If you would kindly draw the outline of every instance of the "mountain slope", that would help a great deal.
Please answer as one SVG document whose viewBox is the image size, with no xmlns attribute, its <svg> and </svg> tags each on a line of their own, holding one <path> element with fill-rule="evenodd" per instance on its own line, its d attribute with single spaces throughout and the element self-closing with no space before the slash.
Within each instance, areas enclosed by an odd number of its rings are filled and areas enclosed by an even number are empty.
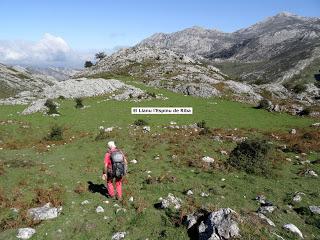
<svg viewBox="0 0 320 240">
<path fill-rule="evenodd" d="M 14 67 L 10 67 L 0 63 L 0 98 L 12 96 L 18 93 L 23 91 L 34 90 L 40 90 L 47 86 L 51 86 L 57 81 L 55 78 L 41 74 L 32 73 L 25 68 L 16 66 Z"/>
<path fill-rule="evenodd" d="M 319 56 L 320 46 L 320 18 L 312 18 L 302 17 L 288 13 L 280 13 L 248 28 L 242 29 L 232 33 L 225 33 L 196 27 L 169 34 L 158 33 L 142 41 L 138 46 L 145 46 L 162 48 L 171 50 L 188 55 L 201 55 L 205 60 L 218 62 L 222 68 L 231 61 L 239 62 L 239 67 L 230 72 L 225 72 L 233 77 L 239 77 L 240 80 L 262 83 L 273 82 L 287 82 L 295 75 L 299 74 Z M 314 79 L 303 79 L 313 83 Z M 294 72 L 292 69 L 298 69 Z M 300 61 L 304 61 L 302 65 Z"/>
</svg>

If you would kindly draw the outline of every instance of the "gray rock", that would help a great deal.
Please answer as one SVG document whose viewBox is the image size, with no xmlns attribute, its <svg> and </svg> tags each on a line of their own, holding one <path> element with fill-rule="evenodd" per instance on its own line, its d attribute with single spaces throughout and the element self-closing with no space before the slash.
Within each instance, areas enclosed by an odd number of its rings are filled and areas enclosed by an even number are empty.
<svg viewBox="0 0 320 240">
<path fill-rule="evenodd" d="M 99 205 L 96 209 L 96 212 L 99 213 L 103 213 L 104 212 L 104 208 L 100 206 Z"/>
<path fill-rule="evenodd" d="M 214 163 L 214 159 L 208 156 L 206 156 L 202 158 L 202 162 L 203 161 L 207 163 Z"/>
<path fill-rule="evenodd" d="M 297 133 L 296 129 L 291 129 L 290 132 L 290 134 L 294 134 L 293 135 Z"/>
<path fill-rule="evenodd" d="M 309 206 L 310 211 L 315 214 L 320 214 L 320 206 Z"/>
<path fill-rule="evenodd" d="M 318 174 L 313 170 L 309 169 L 305 171 L 307 172 L 304 173 L 305 176 L 318 177 Z"/>
<path fill-rule="evenodd" d="M 259 206 L 258 213 L 260 213 L 265 214 L 274 212 L 274 211 L 276 208 L 276 206 L 261 206 L 260 208 Z"/>
<path fill-rule="evenodd" d="M 303 239 L 303 236 L 300 230 L 293 224 L 289 223 L 290 224 L 286 224 L 282 227 L 285 229 L 297 235 L 302 239 Z"/>
<path fill-rule="evenodd" d="M 268 218 L 263 214 L 261 213 L 256 214 L 263 220 L 271 226 L 275 227 L 275 225 L 273 221 Z"/>
<path fill-rule="evenodd" d="M 176 197 L 171 193 L 170 192 L 166 198 L 162 198 L 158 199 L 160 200 L 160 208 L 166 209 L 164 208 L 174 207 L 176 209 L 180 209 L 182 202 L 182 200 L 181 199 Z"/>
<path fill-rule="evenodd" d="M 36 230 L 32 228 L 19 228 L 18 231 L 18 233 L 16 237 L 20 239 L 28 239 L 32 237 L 36 232 Z"/>
<path fill-rule="evenodd" d="M 48 203 L 44 205 L 44 206 L 36 208 L 32 208 L 27 211 L 28 212 L 28 216 L 32 218 L 34 220 L 46 220 L 55 218 L 59 216 L 62 210 L 62 207 L 51 207 L 51 203 Z"/>
<path fill-rule="evenodd" d="M 218 211 L 210 213 L 208 217 L 203 221 L 199 224 L 198 230 L 199 234 L 199 239 L 203 240 L 216 239 L 218 240 L 235 238 L 240 236 L 240 230 L 238 226 L 238 224 L 235 220 L 234 221 L 236 212 L 229 208 L 224 208 L 226 209 L 219 209 Z"/>
<path fill-rule="evenodd" d="M 86 205 L 90 203 L 88 200 L 83 200 L 85 201 L 81 202 L 81 205 Z"/>
<path fill-rule="evenodd" d="M 127 234 L 126 232 L 117 232 L 113 234 L 111 240 L 119 240 L 124 239 Z"/>
</svg>

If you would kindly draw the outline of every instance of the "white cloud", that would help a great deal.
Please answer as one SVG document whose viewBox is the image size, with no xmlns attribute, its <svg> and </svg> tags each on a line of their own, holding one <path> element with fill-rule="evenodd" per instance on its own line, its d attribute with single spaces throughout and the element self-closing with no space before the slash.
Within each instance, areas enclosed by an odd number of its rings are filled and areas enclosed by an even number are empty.
<svg viewBox="0 0 320 240">
<path fill-rule="evenodd" d="M 0 40 L 0 62 L 7 64 L 31 65 L 42 66 L 54 66 L 77 67 L 82 67 L 85 60 L 87 60 L 90 56 L 94 57 L 94 52 L 83 52 L 83 53 L 72 50 L 71 48 L 63 38 L 55 36 L 49 33 L 45 33 L 42 39 L 36 42 L 25 41 L 21 40 L 17 41 Z"/>
</svg>

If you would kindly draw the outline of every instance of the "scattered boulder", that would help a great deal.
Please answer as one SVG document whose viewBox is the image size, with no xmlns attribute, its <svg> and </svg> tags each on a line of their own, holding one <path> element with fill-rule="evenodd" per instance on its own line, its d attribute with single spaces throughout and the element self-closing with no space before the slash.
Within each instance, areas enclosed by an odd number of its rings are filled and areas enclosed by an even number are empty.
<svg viewBox="0 0 320 240">
<path fill-rule="evenodd" d="M 297 192 L 297 194 L 296 192 L 292 200 L 294 202 L 301 202 L 302 200 L 302 195 L 306 195 L 305 194 L 301 192 Z"/>
<path fill-rule="evenodd" d="M 104 212 L 104 208 L 100 206 L 99 205 L 96 209 L 96 212 L 99 213 L 103 213 Z"/>
<path fill-rule="evenodd" d="M 293 135 L 297 133 L 296 129 L 291 129 L 290 132 L 290 134 L 294 134 Z"/>
<path fill-rule="evenodd" d="M 275 227 L 275 225 L 272 220 L 271 220 L 265 216 L 265 215 L 261 213 L 257 213 L 258 217 L 265 221 L 265 222 L 271 226 Z"/>
<path fill-rule="evenodd" d="M 261 206 L 260 208 L 259 206 L 258 213 L 266 214 L 274 212 L 274 211 L 276 208 L 276 206 Z"/>
<path fill-rule="evenodd" d="M 146 133 L 151 131 L 151 127 L 149 126 L 144 126 L 143 128 L 143 132 L 145 132 Z"/>
<path fill-rule="evenodd" d="M 43 206 L 44 207 L 33 208 L 29 209 L 28 212 L 28 216 L 32 218 L 34 220 L 46 220 L 55 218 L 59 216 L 62 210 L 62 207 L 51 207 L 51 203 L 48 203 Z"/>
<path fill-rule="evenodd" d="M 224 208 L 214 212 L 208 213 L 198 213 L 189 215 L 186 222 L 188 227 L 188 232 L 189 236 L 193 239 L 206 240 L 212 239 L 219 240 L 231 239 L 233 238 L 240 237 L 240 230 L 236 221 L 236 212 L 229 208 Z"/>
<path fill-rule="evenodd" d="M 131 196 L 129 199 L 129 202 L 133 202 L 134 200 L 135 199 Z"/>
<path fill-rule="evenodd" d="M 320 122 L 316 122 L 318 123 L 314 123 L 310 126 L 315 127 L 320 127 Z"/>
<path fill-rule="evenodd" d="M 208 156 L 206 156 L 202 158 L 202 162 L 203 161 L 207 163 L 213 163 L 214 161 L 214 159 Z"/>
<path fill-rule="evenodd" d="M 257 201 L 261 204 L 265 204 L 266 200 L 266 197 L 263 195 L 259 195 L 254 199 Z"/>
<path fill-rule="evenodd" d="M 209 197 L 209 193 L 201 192 L 200 196 L 203 197 Z"/>
<path fill-rule="evenodd" d="M 320 214 L 320 206 L 309 206 L 309 210 L 314 214 Z"/>
<path fill-rule="evenodd" d="M 85 201 L 81 202 L 81 205 L 86 205 L 90 203 L 88 200 L 83 200 Z"/>
<path fill-rule="evenodd" d="M 18 231 L 18 233 L 16 237 L 20 239 L 28 239 L 32 237 L 36 232 L 36 230 L 32 228 L 19 228 Z"/>
<path fill-rule="evenodd" d="M 134 159 L 130 161 L 131 163 L 136 164 L 138 162 L 136 161 L 138 160 Z"/>
<path fill-rule="evenodd" d="M 318 174 L 313 170 L 309 169 L 307 170 L 306 170 L 304 174 L 305 176 L 318 177 Z"/>
<path fill-rule="evenodd" d="M 181 199 L 176 197 L 171 193 L 169 193 L 167 197 L 168 198 L 159 198 L 160 203 L 156 204 L 156 207 L 163 209 L 169 208 L 170 207 L 174 207 L 176 209 L 180 209 L 182 202 L 182 200 Z"/>
<path fill-rule="evenodd" d="M 190 196 L 194 194 L 193 191 L 189 189 L 186 193 L 186 195 Z"/>
<path fill-rule="evenodd" d="M 293 224 L 289 223 L 290 224 L 286 224 L 282 227 L 285 229 L 297 235 L 301 238 L 303 239 L 303 236 L 300 230 Z"/>
<path fill-rule="evenodd" d="M 113 234 L 111 239 L 114 240 L 119 240 L 124 239 L 127 234 L 126 232 L 115 232 L 117 233 Z"/>
</svg>

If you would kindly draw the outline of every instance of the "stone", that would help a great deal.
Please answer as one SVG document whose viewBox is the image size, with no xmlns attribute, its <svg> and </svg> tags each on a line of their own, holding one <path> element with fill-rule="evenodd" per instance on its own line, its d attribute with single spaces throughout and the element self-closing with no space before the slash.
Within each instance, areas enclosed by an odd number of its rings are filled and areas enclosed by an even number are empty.
<svg viewBox="0 0 320 240">
<path fill-rule="evenodd" d="M 220 153 L 222 155 L 228 155 L 228 152 L 224 150 L 221 150 Z"/>
<path fill-rule="evenodd" d="M 138 160 L 134 159 L 130 161 L 131 163 L 136 164 L 138 162 L 136 161 Z"/>
<path fill-rule="evenodd" d="M 202 162 L 203 161 L 207 163 L 213 163 L 214 161 L 214 159 L 208 156 L 206 156 L 202 158 Z"/>
<path fill-rule="evenodd" d="M 310 169 L 306 170 L 305 175 L 304 173 L 305 176 L 318 177 L 318 174 L 313 170 Z"/>
<path fill-rule="evenodd" d="M 320 127 L 320 122 L 316 122 L 318 123 L 314 123 L 310 126 L 315 127 Z"/>
<path fill-rule="evenodd" d="M 129 202 L 133 202 L 134 200 L 135 199 L 131 196 L 129 199 Z"/>
<path fill-rule="evenodd" d="M 103 213 L 104 212 L 104 208 L 100 206 L 99 205 L 96 209 L 96 212 L 99 213 Z"/>
<path fill-rule="evenodd" d="M 285 229 L 297 235 L 302 239 L 303 239 L 303 236 L 300 230 L 293 224 L 289 223 L 290 224 L 286 224 L 282 227 Z"/>
<path fill-rule="evenodd" d="M 182 200 L 181 199 L 176 197 L 171 193 L 169 193 L 167 197 L 168 198 L 161 198 L 159 199 L 160 201 L 159 207 L 163 209 L 169 208 L 170 207 L 174 207 L 176 209 L 180 209 L 182 202 Z"/>
<path fill-rule="evenodd" d="M 28 239 L 32 237 L 36 232 L 36 230 L 32 228 L 19 228 L 18 231 L 18 233 L 16 237 L 20 239 Z"/>
<path fill-rule="evenodd" d="M 261 204 L 265 204 L 266 200 L 266 197 L 263 195 L 259 195 L 254 199 L 257 201 Z"/>
<path fill-rule="evenodd" d="M 260 213 L 265 214 L 274 212 L 274 211 L 276 208 L 276 206 L 261 206 L 260 208 L 259 206 L 258 213 Z"/>
<path fill-rule="evenodd" d="M 320 206 L 309 206 L 309 210 L 314 214 L 320 214 Z"/>
<path fill-rule="evenodd" d="M 149 126 L 144 126 L 143 128 L 143 132 L 145 132 L 146 133 L 151 131 L 151 127 Z"/>
<path fill-rule="evenodd" d="M 29 217 L 30 217 L 34 220 L 46 220 L 55 218 L 59 216 L 62 210 L 62 207 L 51 207 L 51 203 L 48 203 L 43 206 L 44 207 L 32 208 L 27 211 Z"/>
<path fill-rule="evenodd" d="M 83 200 L 85 201 L 81 202 L 81 205 L 85 205 L 91 203 L 87 200 Z"/>
<path fill-rule="evenodd" d="M 209 193 L 201 192 L 200 196 L 203 197 L 209 197 Z"/>
<path fill-rule="evenodd" d="M 297 194 L 296 192 L 292 200 L 294 202 L 301 202 L 302 200 L 302 195 L 306 195 L 305 194 L 301 192 L 297 192 Z"/>
<path fill-rule="evenodd" d="M 272 222 L 274 221 L 272 221 L 263 214 L 261 213 L 256 214 L 260 217 L 258 218 L 260 218 L 266 222 L 271 226 L 275 227 L 275 224 Z"/>
<path fill-rule="evenodd" d="M 186 193 L 186 195 L 190 196 L 194 194 L 193 193 L 192 190 L 188 190 Z"/>
<path fill-rule="evenodd" d="M 127 234 L 126 232 L 117 232 L 113 234 L 111 239 L 114 240 L 119 240 L 124 239 Z"/>
<path fill-rule="evenodd" d="M 188 216 L 187 219 L 189 219 L 188 224 L 189 229 L 195 226 L 197 227 L 194 230 L 201 240 L 220 240 L 231 239 L 235 238 L 240 237 L 240 230 L 236 221 L 236 212 L 229 208 L 223 208 L 205 215 L 202 214 L 202 217 L 200 218 L 201 215 L 193 214 L 193 216 Z M 199 225 L 194 225 L 197 223 Z"/>
<path fill-rule="evenodd" d="M 293 135 L 297 133 L 296 129 L 291 129 L 290 134 L 294 134 Z"/>
</svg>

